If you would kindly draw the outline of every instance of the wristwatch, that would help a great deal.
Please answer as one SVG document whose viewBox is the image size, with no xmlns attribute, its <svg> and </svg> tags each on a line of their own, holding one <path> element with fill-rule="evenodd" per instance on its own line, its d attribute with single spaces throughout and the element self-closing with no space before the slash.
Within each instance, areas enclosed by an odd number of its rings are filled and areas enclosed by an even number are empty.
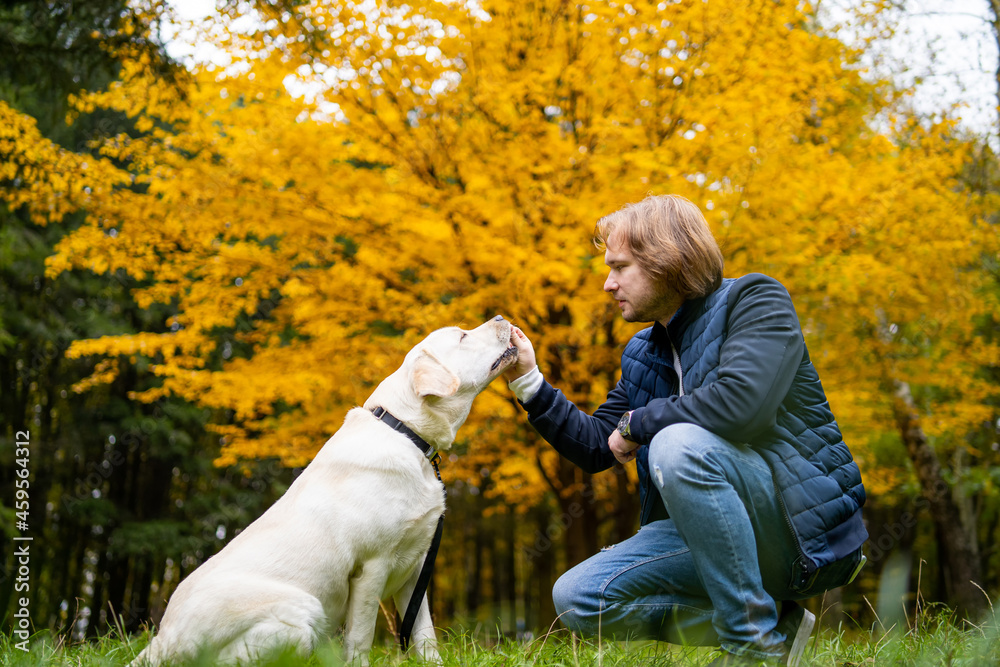
<svg viewBox="0 0 1000 667">
<path fill-rule="evenodd" d="M 628 411 L 623 414 L 618 424 L 617 431 L 627 440 L 631 440 L 630 423 L 632 411 Z"/>
</svg>

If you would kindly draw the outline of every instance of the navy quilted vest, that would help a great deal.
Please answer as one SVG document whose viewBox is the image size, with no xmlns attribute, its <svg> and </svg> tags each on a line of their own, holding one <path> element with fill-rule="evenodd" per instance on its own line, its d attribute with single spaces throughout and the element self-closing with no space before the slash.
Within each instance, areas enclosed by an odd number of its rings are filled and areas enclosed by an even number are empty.
<svg viewBox="0 0 1000 667">
<path fill-rule="evenodd" d="M 773 427 L 750 442 L 770 465 L 781 500 L 803 553 L 816 568 L 852 554 L 868 538 L 859 511 L 865 499 L 860 473 L 843 441 L 814 367 L 805 351 L 791 388 L 781 404 Z M 737 280 L 726 279 L 720 288 L 705 298 L 687 302 L 676 318 L 683 316 L 683 326 L 676 328 L 671 322 L 671 334 L 681 362 L 685 393 L 717 379 L 721 348 L 727 333 L 728 296 Z M 628 343 L 622 357 L 622 383 L 628 394 L 630 409 L 645 406 L 651 399 L 671 396 L 679 393 L 670 342 L 664 327 L 654 326 L 639 332 Z M 636 452 L 642 510 L 640 520 L 642 525 L 667 516 L 659 495 L 651 485 L 648 469 L 648 447 L 644 445 Z"/>
</svg>

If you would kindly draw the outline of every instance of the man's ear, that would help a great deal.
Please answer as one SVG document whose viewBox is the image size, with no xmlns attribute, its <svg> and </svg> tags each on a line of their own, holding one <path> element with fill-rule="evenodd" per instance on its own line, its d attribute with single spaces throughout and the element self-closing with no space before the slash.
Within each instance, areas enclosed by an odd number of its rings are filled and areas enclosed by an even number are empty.
<svg viewBox="0 0 1000 667">
<path fill-rule="evenodd" d="M 434 396 L 443 397 L 450 396 L 456 393 L 460 385 L 460 379 L 437 359 L 429 353 L 425 351 L 420 353 L 414 365 L 411 376 L 414 390 L 419 397 Z"/>
</svg>

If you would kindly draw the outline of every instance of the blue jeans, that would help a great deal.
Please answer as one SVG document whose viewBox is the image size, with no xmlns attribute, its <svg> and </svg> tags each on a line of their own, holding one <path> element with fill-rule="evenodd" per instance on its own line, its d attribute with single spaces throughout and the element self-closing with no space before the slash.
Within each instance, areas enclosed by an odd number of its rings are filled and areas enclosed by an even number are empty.
<svg viewBox="0 0 1000 667">
<path fill-rule="evenodd" d="M 789 587 L 798 551 L 780 504 L 769 467 L 759 454 L 748 446 L 731 443 L 693 424 L 676 424 L 662 430 L 650 442 L 649 472 L 672 518 L 644 525 L 635 536 L 601 551 L 562 575 L 553 588 L 554 603 L 563 623 L 579 634 L 605 637 L 654 639 L 691 645 L 720 645 L 729 652 L 762 658 L 779 655 L 785 636 L 775 630 L 778 618 L 776 600 L 800 598 Z"/>
</svg>

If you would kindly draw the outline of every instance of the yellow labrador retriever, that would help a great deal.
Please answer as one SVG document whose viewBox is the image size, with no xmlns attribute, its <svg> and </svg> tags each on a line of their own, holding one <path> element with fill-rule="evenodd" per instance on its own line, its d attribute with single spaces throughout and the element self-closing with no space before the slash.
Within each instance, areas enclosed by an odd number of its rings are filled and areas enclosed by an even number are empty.
<svg viewBox="0 0 1000 667">
<path fill-rule="evenodd" d="M 363 407 L 349 410 L 344 423 L 280 499 L 217 554 L 181 582 L 169 602 L 157 635 L 132 664 L 149 665 L 182 660 L 208 650 L 221 662 L 249 661 L 276 648 L 292 648 L 306 655 L 330 634 L 343 626 L 346 658 L 367 664 L 381 600 L 393 595 L 397 609 L 405 610 L 438 521 L 445 508 L 444 490 L 427 458 L 409 438 L 374 415 L 382 409 L 438 450 L 448 449 L 469 412 L 474 398 L 518 357 L 510 341 L 511 325 L 500 316 L 470 331 L 447 327 L 433 332 L 407 354 L 401 366 L 376 388 Z M 426 660 L 440 661 L 426 595 L 418 611 L 411 642 Z"/>
</svg>

